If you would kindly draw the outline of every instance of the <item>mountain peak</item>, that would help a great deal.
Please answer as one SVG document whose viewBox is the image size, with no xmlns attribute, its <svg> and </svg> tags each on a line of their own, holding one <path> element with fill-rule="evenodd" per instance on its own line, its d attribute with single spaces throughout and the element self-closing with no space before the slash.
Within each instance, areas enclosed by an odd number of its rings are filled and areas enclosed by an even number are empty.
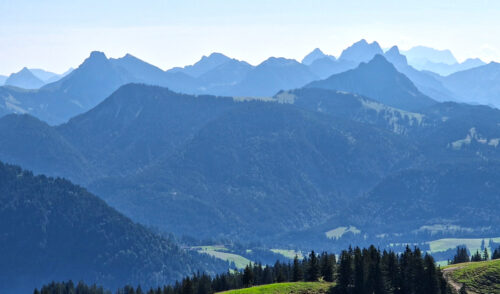
<svg viewBox="0 0 500 294">
<path fill-rule="evenodd" d="M 377 54 L 384 54 L 380 46 L 377 42 L 368 43 L 364 38 L 344 50 L 339 58 L 340 59 L 358 62 L 365 62 L 370 60 Z"/>
<path fill-rule="evenodd" d="M 89 56 L 89 57 L 84 60 L 84 62 L 79 66 L 82 67 L 83 67 L 91 65 L 100 65 L 109 62 L 108 58 L 106 56 L 103 52 L 97 51 L 92 51 Z"/>
<path fill-rule="evenodd" d="M 320 50 L 319 48 L 315 48 L 314 50 L 305 56 L 301 62 L 302 63 L 306 65 L 311 65 L 314 61 L 327 57 L 333 60 L 335 60 L 335 57 L 328 55 L 327 55 Z"/>
<path fill-rule="evenodd" d="M 182 72 L 190 76 L 195 78 L 199 77 L 209 71 L 227 62 L 233 60 L 221 53 L 215 52 L 207 56 L 202 56 L 200 60 L 194 64 L 186 66 L 182 68 L 175 68 L 168 71 L 173 72 Z"/>
<path fill-rule="evenodd" d="M 396 46 L 392 46 L 386 53 L 387 55 L 387 53 L 394 54 L 400 54 L 400 52 L 398 46 L 394 45 Z"/>
<path fill-rule="evenodd" d="M 35 76 L 27 67 L 23 67 L 20 71 L 16 73 L 12 73 L 5 81 L 5 85 L 13 86 L 26 89 L 37 89 L 44 85 L 44 82 L 40 79 Z"/>
<path fill-rule="evenodd" d="M 218 52 L 215 52 L 211 53 L 208 57 L 204 56 L 202 57 L 205 58 L 215 58 L 230 59 L 230 58 L 223 54 Z"/>
<path fill-rule="evenodd" d="M 313 82 L 306 86 L 310 88 L 320 88 L 355 93 L 369 97 L 389 106 L 411 111 L 415 111 L 434 104 L 435 101 L 422 94 L 408 78 L 396 70 L 393 64 L 380 54 L 376 54 L 369 62 L 362 62 L 357 68 L 341 73 L 332 76 L 327 79 Z"/>
<path fill-rule="evenodd" d="M 90 54 L 89 58 L 104 58 L 108 59 L 107 58 L 104 52 L 98 51 L 92 51 Z"/>
<path fill-rule="evenodd" d="M 407 60 L 405 56 L 401 54 L 398 47 L 397 46 L 393 46 L 386 52 L 385 52 L 384 56 L 387 60 L 388 61 L 395 65 L 407 65 Z"/>
<path fill-rule="evenodd" d="M 275 66 L 281 66 L 288 65 L 299 64 L 296 60 L 292 59 L 288 59 L 283 57 L 271 57 L 267 59 L 260 64 L 259 67 L 262 66 L 270 65 Z"/>
</svg>

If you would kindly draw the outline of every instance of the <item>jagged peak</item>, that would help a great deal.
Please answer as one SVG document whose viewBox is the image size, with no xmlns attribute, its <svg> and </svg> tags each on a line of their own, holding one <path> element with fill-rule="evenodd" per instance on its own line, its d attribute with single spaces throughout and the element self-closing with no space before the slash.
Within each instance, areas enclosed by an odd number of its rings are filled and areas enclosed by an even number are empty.
<svg viewBox="0 0 500 294">
<path fill-rule="evenodd" d="M 391 54 L 398 54 L 399 56 L 400 52 L 400 51 L 397 45 L 395 45 L 391 47 L 386 53 Z"/>
<path fill-rule="evenodd" d="M 107 59 L 107 58 L 104 52 L 98 51 L 92 51 L 90 54 L 89 58 L 103 58 Z"/>
</svg>

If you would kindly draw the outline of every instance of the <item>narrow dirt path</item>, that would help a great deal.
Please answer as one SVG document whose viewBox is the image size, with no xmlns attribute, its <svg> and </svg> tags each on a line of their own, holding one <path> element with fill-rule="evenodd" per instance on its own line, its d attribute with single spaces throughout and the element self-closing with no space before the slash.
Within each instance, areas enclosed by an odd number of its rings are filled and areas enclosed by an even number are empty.
<svg viewBox="0 0 500 294">
<path fill-rule="evenodd" d="M 454 289 L 456 293 L 459 293 L 460 289 L 462 286 L 462 284 L 453 280 L 452 275 L 452 273 L 456 270 L 461 268 L 465 266 L 463 265 L 459 266 L 451 267 L 444 269 L 443 270 L 443 275 L 448 284 Z M 468 289 L 467 288 L 467 293 L 472 294 L 478 294 Z"/>
</svg>

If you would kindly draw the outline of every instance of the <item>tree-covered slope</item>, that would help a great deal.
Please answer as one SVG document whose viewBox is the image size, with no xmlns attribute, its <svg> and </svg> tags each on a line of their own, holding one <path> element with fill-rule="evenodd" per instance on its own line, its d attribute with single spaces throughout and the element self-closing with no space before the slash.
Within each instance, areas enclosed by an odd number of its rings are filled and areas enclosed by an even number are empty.
<svg viewBox="0 0 500 294">
<path fill-rule="evenodd" d="M 205 236 L 216 234 L 236 234 L 243 239 L 301 228 L 319 223 L 336 210 L 345 199 L 367 190 L 398 166 L 412 157 L 414 149 L 391 132 L 367 125 L 301 109 L 292 105 L 269 102 L 240 102 L 236 107 L 208 123 L 202 128 L 174 154 L 127 178 L 114 178 L 101 181 L 92 186 L 93 190 L 123 211 L 142 221 L 166 228 L 168 231 Z"/>
<path fill-rule="evenodd" d="M 8 293 L 31 291 L 34 287 L 52 280 L 83 280 L 87 282 L 96 282 L 107 287 L 117 287 L 126 283 L 148 285 L 152 286 L 174 281 L 197 270 L 212 272 L 219 270 L 224 270 L 225 264 L 204 256 L 188 253 L 179 248 L 173 241 L 157 236 L 142 226 L 134 223 L 129 219 L 108 206 L 100 199 L 66 180 L 35 176 L 30 172 L 22 170 L 18 167 L 0 163 L 0 244 L 0 291 Z"/>
</svg>

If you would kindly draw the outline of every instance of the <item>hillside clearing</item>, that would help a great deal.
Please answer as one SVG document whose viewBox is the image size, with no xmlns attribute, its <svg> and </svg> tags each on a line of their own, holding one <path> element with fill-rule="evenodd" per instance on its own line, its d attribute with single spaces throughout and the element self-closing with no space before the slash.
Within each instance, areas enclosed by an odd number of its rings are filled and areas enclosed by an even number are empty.
<svg viewBox="0 0 500 294">
<path fill-rule="evenodd" d="M 256 294 L 261 293 L 286 294 L 303 294 L 324 293 L 328 293 L 328 291 L 335 283 L 319 282 L 290 282 L 288 283 L 279 283 L 264 285 L 241 289 L 227 291 L 219 293 L 232 294 Z"/>
<path fill-rule="evenodd" d="M 459 264 L 447 267 L 444 270 L 445 276 L 450 284 L 456 289 L 460 287 L 464 283 L 469 293 L 500 293 L 500 260 L 491 260 L 493 261 L 473 262 Z"/>
</svg>

